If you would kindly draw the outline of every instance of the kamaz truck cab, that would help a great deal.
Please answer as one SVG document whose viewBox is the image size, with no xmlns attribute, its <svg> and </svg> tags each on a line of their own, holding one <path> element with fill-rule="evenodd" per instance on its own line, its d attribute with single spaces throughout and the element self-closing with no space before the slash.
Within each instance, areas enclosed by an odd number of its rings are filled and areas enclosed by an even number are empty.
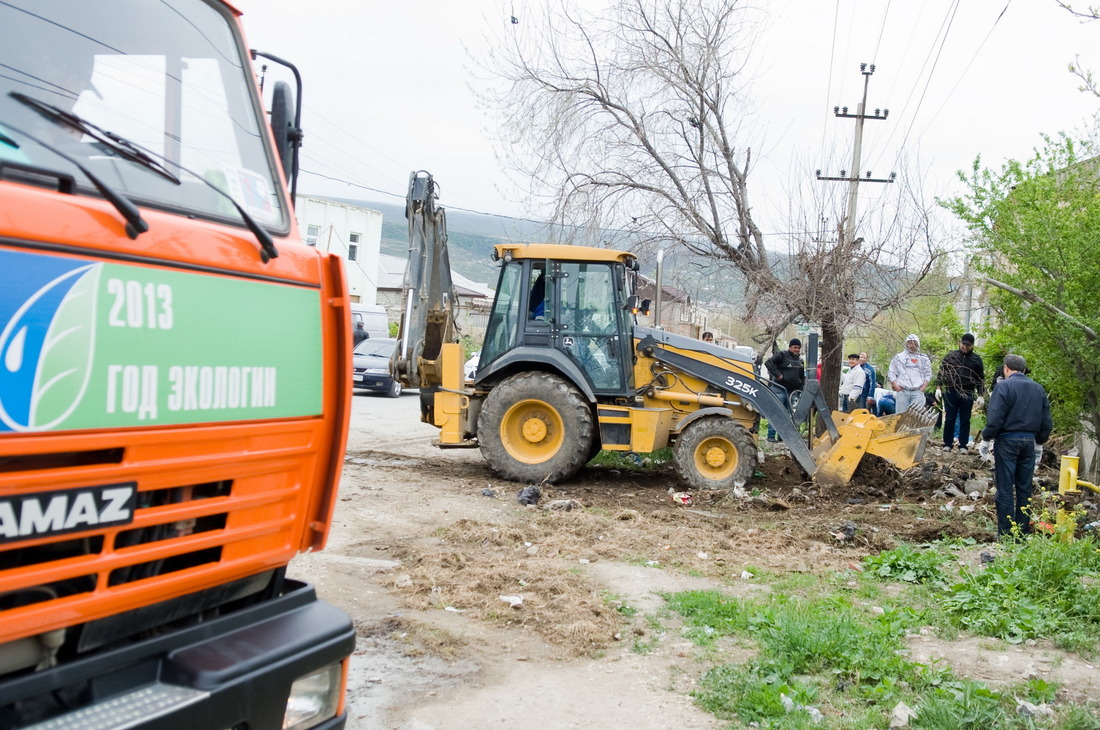
<svg viewBox="0 0 1100 730">
<path fill-rule="evenodd" d="M 0 4 L 0 728 L 332 728 L 344 725 L 343 689 L 356 634 L 349 618 L 285 572 L 293 555 L 325 546 L 343 460 L 350 395 L 350 306 L 342 260 L 301 244 L 286 180 L 295 176 L 299 116 L 285 86 L 273 87 L 269 120 L 235 9 L 220 0 L 6 0 Z"/>
</svg>

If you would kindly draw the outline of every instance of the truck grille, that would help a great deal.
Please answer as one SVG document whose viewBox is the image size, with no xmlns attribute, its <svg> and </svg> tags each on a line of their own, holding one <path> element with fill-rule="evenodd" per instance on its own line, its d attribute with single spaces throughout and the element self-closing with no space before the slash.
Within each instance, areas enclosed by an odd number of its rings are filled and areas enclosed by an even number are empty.
<svg viewBox="0 0 1100 730">
<path fill-rule="evenodd" d="M 8 500 L 39 494 L 36 514 L 45 511 L 53 495 L 74 495 L 100 485 L 136 487 L 131 518 L 122 524 L 64 533 L 12 538 L 0 543 L 0 643 L 84 624 L 284 566 L 302 545 L 304 533 L 310 529 L 311 490 L 305 488 L 313 477 L 320 421 L 194 428 L 181 437 L 179 432 L 132 433 L 127 447 L 89 450 L 95 457 L 58 458 L 51 469 L 35 454 L 0 458 L 0 495 Z M 43 449 L 51 457 L 60 456 L 55 449 Z"/>
</svg>

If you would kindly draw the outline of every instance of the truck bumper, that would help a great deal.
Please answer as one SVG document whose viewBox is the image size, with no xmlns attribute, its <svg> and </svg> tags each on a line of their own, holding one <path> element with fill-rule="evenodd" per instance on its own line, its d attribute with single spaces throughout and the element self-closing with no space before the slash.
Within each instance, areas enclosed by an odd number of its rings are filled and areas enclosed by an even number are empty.
<svg viewBox="0 0 1100 730">
<path fill-rule="evenodd" d="M 355 647 L 355 630 L 349 618 L 336 608 L 317 599 L 313 587 L 287 580 L 285 592 L 275 598 L 209 621 L 166 633 L 52 668 L 0 683 L 0 724 L 8 727 L 116 729 L 126 728 L 227 730 L 244 727 L 254 730 L 281 729 L 292 684 L 302 677 L 345 661 Z M 69 696 L 70 711 L 51 717 L 33 717 L 44 696 Z M 346 716 L 339 712 L 335 717 L 322 719 L 314 728 L 343 728 Z M 346 671 L 336 671 L 340 693 Z"/>
</svg>

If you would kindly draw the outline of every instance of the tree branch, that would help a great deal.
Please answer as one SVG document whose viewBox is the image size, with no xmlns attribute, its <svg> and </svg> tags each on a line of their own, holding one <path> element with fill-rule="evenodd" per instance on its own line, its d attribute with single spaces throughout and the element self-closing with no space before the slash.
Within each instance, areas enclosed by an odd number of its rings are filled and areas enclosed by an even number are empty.
<svg viewBox="0 0 1100 730">
<path fill-rule="evenodd" d="M 1079 320 L 1031 292 L 1017 288 L 1006 283 L 995 280 L 989 277 L 982 277 L 985 282 L 1012 294 L 1029 302 L 1036 304 L 1070 323 L 1082 331 L 1089 341 L 1094 343 L 1098 338 L 1097 332 Z"/>
</svg>

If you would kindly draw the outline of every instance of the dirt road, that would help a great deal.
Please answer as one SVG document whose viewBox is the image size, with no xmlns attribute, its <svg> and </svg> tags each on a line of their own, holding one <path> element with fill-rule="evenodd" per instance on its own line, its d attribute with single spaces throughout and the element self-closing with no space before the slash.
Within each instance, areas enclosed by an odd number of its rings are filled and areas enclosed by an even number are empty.
<svg viewBox="0 0 1100 730">
<path fill-rule="evenodd" d="M 476 450 L 438 450 L 430 444 L 437 430 L 418 421 L 418 396 L 407 394 L 398 399 L 356 395 L 341 494 L 329 543 L 325 552 L 298 557 L 289 572 L 314 584 L 321 596 L 353 616 L 359 636 L 349 687 L 349 727 L 412 730 L 495 727 L 547 730 L 585 727 L 710 728 L 722 725 L 690 701 L 693 682 L 707 666 L 664 609 L 660 594 L 707 587 L 748 594 L 769 588 L 743 575 L 754 572 L 828 574 L 900 540 L 973 535 L 975 521 L 961 519 L 911 490 L 933 492 L 949 465 L 912 485 L 888 473 L 824 495 L 804 483 L 788 458 L 767 458 L 759 495 L 741 501 L 703 493 L 690 508 L 674 505 L 666 490 L 680 487 L 670 472 L 588 468 L 568 484 L 548 489 L 541 504 L 557 503 L 559 511 L 519 506 L 514 496 L 523 485 L 496 480 Z M 1086 690 L 1100 694 L 1100 672 L 1067 662 L 1041 647 L 986 648 L 970 646 L 953 659 L 985 680 L 1013 682 L 1036 663 L 1054 673 L 1071 667 Z M 916 652 L 952 658 L 952 647 L 921 636 Z M 856 539 L 844 538 L 843 527 L 850 522 L 859 526 Z"/>
</svg>

